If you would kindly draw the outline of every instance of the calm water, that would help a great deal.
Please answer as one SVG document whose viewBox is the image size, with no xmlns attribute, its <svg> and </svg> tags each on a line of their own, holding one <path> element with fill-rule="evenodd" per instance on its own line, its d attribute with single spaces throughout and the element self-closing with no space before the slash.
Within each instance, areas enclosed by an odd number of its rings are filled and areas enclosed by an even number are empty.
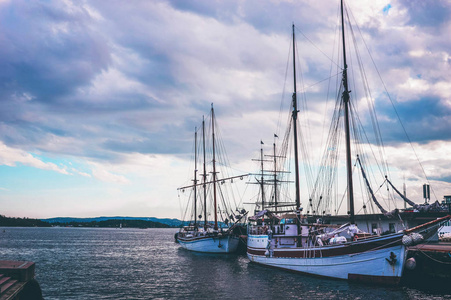
<svg viewBox="0 0 451 300">
<path fill-rule="evenodd" d="M 392 288 L 354 284 L 341 281 L 320 279 L 278 270 L 270 269 L 249 263 L 245 255 L 213 255 L 197 254 L 181 249 L 173 242 L 176 229 L 97 229 L 75 228 L 0 228 L 0 260 L 26 260 L 36 262 L 36 278 L 40 284 L 45 299 L 259 299 L 351 299 L 451 299 L 451 293 L 407 287 Z"/>
</svg>

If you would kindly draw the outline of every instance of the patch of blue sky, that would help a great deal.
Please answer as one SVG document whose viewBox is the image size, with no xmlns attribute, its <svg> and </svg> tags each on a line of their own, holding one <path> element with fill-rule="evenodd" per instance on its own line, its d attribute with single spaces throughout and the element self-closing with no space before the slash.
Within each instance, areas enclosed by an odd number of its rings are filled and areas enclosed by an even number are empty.
<svg viewBox="0 0 451 300">
<path fill-rule="evenodd" d="M 392 7 L 391 4 L 387 4 L 383 9 L 382 11 L 384 15 L 388 15 L 389 11 Z"/>
<path fill-rule="evenodd" d="M 84 163 L 80 163 L 79 161 L 75 160 L 66 159 L 58 158 L 52 158 L 40 155 L 33 153 L 31 153 L 35 158 L 40 160 L 41 161 L 46 164 L 48 163 L 52 163 L 53 164 L 62 170 L 66 170 L 70 175 L 81 175 L 80 173 L 91 175 L 91 168 Z M 56 172 L 58 171 L 54 171 L 52 172 Z"/>
<path fill-rule="evenodd" d="M 90 178 L 83 176 L 73 176 L 61 173 L 51 170 L 41 169 L 34 167 L 18 164 L 13 167 L 4 165 L 0 166 L 0 187 L 4 189 L 3 191 L 14 192 L 18 192 L 26 194 L 39 192 L 40 190 L 73 188 L 75 186 L 82 186 L 90 183 Z"/>
</svg>

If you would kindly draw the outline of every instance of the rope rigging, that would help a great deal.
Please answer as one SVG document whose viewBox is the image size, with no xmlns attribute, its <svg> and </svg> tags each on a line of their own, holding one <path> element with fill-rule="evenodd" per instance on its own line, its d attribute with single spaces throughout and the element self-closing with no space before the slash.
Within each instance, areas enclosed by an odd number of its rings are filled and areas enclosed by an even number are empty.
<svg viewBox="0 0 451 300">
<path fill-rule="evenodd" d="M 375 176 L 371 173 L 365 174 L 363 165 L 367 155 L 371 154 L 379 171 L 381 177 L 390 172 L 385 158 L 383 142 L 368 81 L 358 47 L 354 31 L 350 19 L 347 7 L 345 10 L 346 20 L 351 34 L 347 36 L 353 41 L 350 44 L 354 45 L 354 56 L 350 55 L 349 63 L 351 67 L 354 63 L 353 56 L 357 57 L 355 63 L 358 67 L 363 88 L 363 93 L 365 96 L 361 99 L 366 101 L 374 134 L 373 136 L 375 140 L 374 144 L 379 155 L 375 153 L 374 148 L 357 113 L 357 107 L 358 91 L 355 80 L 351 84 L 354 90 L 351 94 L 353 101 L 349 101 L 350 113 L 349 121 L 353 143 L 353 152 L 359 154 L 358 162 L 362 171 L 363 180 L 368 190 L 368 195 L 371 199 L 381 211 L 386 212 L 376 198 L 375 194 L 371 188 L 371 180 L 369 176 Z M 333 204 L 333 199 L 335 199 L 335 207 L 337 207 L 337 188 L 333 188 L 338 183 L 337 172 L 339 153 L 343 133 L 342 115 L 343 117 L 343 104 L 341 95 L 343 92 L 343 86 L 341 81 L 338 80 L 334 114 L 331 120 L 328 136 L 325 143 L 323 157 L 320 164 L 320 168 L 310 198 L 310 208 L 312 213 L 317 214 L 324 213 L 332 210 L 328 207 Z M 353 68 L 350 68 L 350 77 L 355 78 L 355 74 L 353 74 Z M 363 200 L 362 203 L 364 207 L 368 201 Z M 368 147 L 369 151 L 364 151 L 364 146 Z"/>
<path fill-rule="evenodd" d="M 200 133 L 203 139 L 197 139 L 197 145 L 193 146 L 197 153 L 193 154 L 192 165 L 194 165 L 195 157 L 202 158 L 197 160 L 197 165 L 193 167 L 196 171 L 201 170 L 197 181 L 179 189 L 179 194 L 187 189 L 191 190 L 186 195 L 190 204 L 196 202 L 197 207 L 195 212 L 192 204 L 186 205 L 182 220 L 194 220 L 199 217 L 198 223 L 211 222 L 208 217 L 212 215 L 212 211 L 216 208 L 221 222 L 228 223 L 229 217 L 232 221 L 235 212 L 233 206 L 238 210 L 238 205 L 242 205 L 242 197 L 238 196 L 237 188 L 233 187 L 233 180 L 239 181 L 249 174 L 233 176 L 230 166 L 230 161 L 227 155 L 222 137 L 216 120 L 210 111 L 209 115 L 204 120 L 205 124 L 211 124 L 212 126 L 196 127 L 196 134 Z M 213 148 L 212 125 L 215 129 L 214 142 L 215 140 L 215 158 L 213 158 Z M 217 191 L 217 202 L 215 208 L 214 201 L 214 195 L 213 186 L 216 185 Z M 216 180 L 213 180 L 212 168 L 214 162 L 216 166 Z M 199 189 L 196 199 L 193 199 L 194 189 Z M 205 162 L 205 175 L 203 165 Z M 238 197 L 239 203 L 236 201 Z"/>
</svg>

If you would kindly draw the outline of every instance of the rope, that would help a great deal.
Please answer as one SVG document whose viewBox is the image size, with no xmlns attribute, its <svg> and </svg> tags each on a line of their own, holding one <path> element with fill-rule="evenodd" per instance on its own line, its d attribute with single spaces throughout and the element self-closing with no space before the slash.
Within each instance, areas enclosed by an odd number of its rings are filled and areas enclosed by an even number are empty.
<svg viewBox="0 0 451 300">
<path fill-rule="evenodd" d="M 388 245 L 390 245 L 398 242 L 400 242 L 398 241 L 403 239 L 402 238 L 398 239 L 392 242 L 382 245 L 378 247 L 376 247 L 366 251 L 354 254 L 350 254 L 350 256 L 355 256 L 363 254 L 369 252 L 380 249 Z"/>
<path fill-rule="evenodd" d="M 426 240 L 426 243 L 423 243 L 422 246 L 417 247 L 416 249 L 424 255 L 430 259 L 436 262 L 441 263 L 448 265 L 451 265 L 451 262 L 448 262 L 440 261 L 430 256 L 423 251 L 422 248 L 428 244 L 430 244 L 432 241 L 431 237 Z M 448 252 L 448 255 L 451 256 L 450 254 L 451 252 Z M 440 227 L 440 225 L 433 225 L 436 226 Z"/>
<path fill-rule="evenodd" d="M 298 27 L 295 27 L 297 31 L 299 31 L 307 40 L 308 41 L 319 51 L 328 59 L 334 64 L 338 66 L 339 68 L 338 64 L 337 64 L 326 54 L 310 40 Z"/>
<path fill-rule="evenodd" d="M 412 142 L 402 121 L 395 106 L 394 102 L 391 97 L 384 82 L 380 73 L 379 70 L 376 65 L 369 49 L 360 31 L 360 28 L 358 27 L 360 33 L 362 37 L 362 40 L 365 46 L 370 57 L 374 67 L 383 86 L 389 100 L 395 112 L 397 118 L 400 123 L 404 133 L 407 139 L 409 144 L 411 147 L 418 162 L 427 181 L 430 184 L 429 178 L 426 174 L 425 170 L 413 146 Z M 433 194 L 437 199 L 437 197 L 433 189 L 432 190 Z"/>
<path fill-rule="evenodd" d="M 418 248 L 417 247 L 418 251 L 419 251 L 424 255 L 430 259 L 434 261 L 442 264 L 451 265 L 451 262 L 440 261 L 432 257 L 427 254 L 422 250 Z M 449 256 L 451 252 L 448 252 L 448 254 Z"/>
</svg>

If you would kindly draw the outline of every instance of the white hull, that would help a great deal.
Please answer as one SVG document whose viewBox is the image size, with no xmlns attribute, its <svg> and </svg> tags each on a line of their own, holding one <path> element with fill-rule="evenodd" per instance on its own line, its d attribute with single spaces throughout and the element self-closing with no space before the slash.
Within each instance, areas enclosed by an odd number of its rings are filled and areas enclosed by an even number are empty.
<svg viewBox="0 0 451 300">
<path fill-rule="evenodd" d="M 215 236 L 217 237 L 188 238 L 178 238 L 178 241 L 181 246 L 186 249 L 192 251 L 208 253 L 231 253 L 235 252 L 238 246 L 239 242 L 239 237 L 235 236 L 226 235 L 221 237 Z"/>
<path fill-rule="evenodd" d="M 274 258 L 263 256 L 253 255 L 248 253 L 248 258 L 253 262 L 274 267 L 320 276 L 342 279 L 349 279 L 364 280 L 366 276 L 370 280 L 377 278 L 383 277 L 392 278 L 400 278 L 402 274 L 403 262 L 405 258 L 405 251 L 404 246 L 397 246 L 395 247 L 358 254 L 321 258 Z M 394 266 L 390 265 L 386 260 L 389 256 L 390 251 L 397 255 L 398 261 Z"/>
<path fill-rule="evenodd" d="M 405 246 L 401 244 L 397 243 L 392 246 L 387 246 L 382 248 L 378 247 L 368 250 L 359 252 L 328 256 L 322 255 L 334 248 L 337 253 L 350 246 L 349 244 L 312 248 L 311 250 L 295 247 L 264 249 L 259 244 L 256 248 L 248 246 L 248 251 L 247 255 L 250 261 L 267 266 L 319 276 L 341 279 L 360 281 L 369 281 L 374 283 L 397 284 L 401 278 L 405 259 Z M 255 236 L 251 236 L 250 239 L 263 244 L 268 244 L 267 236 L 261 236 L 255 240 Z"/>
</svg>

